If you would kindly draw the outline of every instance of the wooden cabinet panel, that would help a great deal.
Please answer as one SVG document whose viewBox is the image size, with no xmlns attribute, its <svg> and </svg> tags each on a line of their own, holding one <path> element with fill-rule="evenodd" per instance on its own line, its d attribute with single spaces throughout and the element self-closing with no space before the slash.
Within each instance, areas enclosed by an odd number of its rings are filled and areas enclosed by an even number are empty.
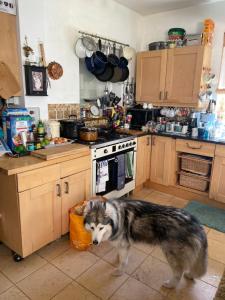
<svg viewBox="0 0 225 300">
<path fill-rule="evenodd" d="M 135 179 L 136 187 L 137 187 L 146 182 L 150 177 L 150 169 L 151 149 L 151 136 L 142 136 L 144 137 L 139 137 L 137 140 L 137 151 L 136 170 L 136 181 Z"/>
<path fill-rule="evenodd" d="M 174 185 L 175 183 L 176 168 L 175 159 L 175 140 L 171 138 L 155 136 L 152 136 L 152 146 L 151 163 L 151 167 L 150 178 L 152 182 L 158 183 L 164 185 Z"/>
<path fill-rule="evenodd" d="M 61 202 L 60 187 L 61 189 L 60 181 L 56 181 L 19 193 L 19 202 L 20 216 L 21 226 L 22 248 L 22 253 L 19 253 L 23 256 L 26 256 L 39 249 L 50 242 L 61 236 Z"/>
<path fill-rule="evenodd" d="M 183 152 L 200 155 L 212 157 L 214 157 L 215 151 L 215 144 L 202 142 L 198 141 L 189 140 L 177 139 L 176 142 L 176 151 L 179 152 Z"/>
<path fill-rule="evenodd" d="M 209 192 L 210 197 L 218 201 L 225 203 L 225 183 L 224 185 L 225 179 L 225 157 L 216 156 L 214 160 L 212 176 L 210 188 L 210 194 Z"/>
<path fill-rule="evenodd" d="M 17 33 L 16 16 L 1 12 L 0 13 L 0 39 L 1 43 L 0 52 L 0 61 L 2 61 L 7 64 L 7 65 L 21 86 L 21 81 L 20 68 L 21 70 L 19 59 L 18 42 L 17 37 Z M 13 95 L 16 96 L 20 96 L 21 92 L 17 93 L 19 94 Z"/>
<path fill-rule="evenodd" d="M 68 232 L 69 228 L 69 209 L 79 202 L 86 200 L 90 197 L 90 179 L 91 173 L 90 169 L 70 176 L 63 179 L 62 182 L 62 234 L 64 234 Z"/>
<path fill-rule="evenodd" d="M 56 164 L 57 165 L 54 165 L 38 169 L 21 173 L 17 175 L 18 185 L 18 190 L 19 192 L 39 186 L 47 183 L 53 181 L 60 179 L 60 165 Z"/>
<path fill-rule="evenodd" d="M 165 98 L 165 102 L 176 103 L 189 104 L 194 103 L 192 104 L 198 103 L 198 95 L 200 90 L 200 86 L 202 70 L 204 47 L 194 46 L 190 47 L 168 49 L 167 70 L 166 81 Z"/>
<path fill-rule="evenodd" d="M 163 98 L 163 93 L 165 86 L 166 67 L 167 53 L 165 49 L 160 51 L 151 51 L 139 53 L 137 56 L 137 67 L 136 80 L 137 84 L 136 93 L 136 97 L 137 101 L 141 102 L 148 102 L 152 103 L 157 102 L 161 102 Z"/>
<path fill-rule="evenodd" d="M 89 156 L 84 156 L 79 158 L 64 162 L 60 164 L 61 170 L 61 178 L 63 178 L 65 177 L 91 168 L 91 157 Z"/>
</svg>

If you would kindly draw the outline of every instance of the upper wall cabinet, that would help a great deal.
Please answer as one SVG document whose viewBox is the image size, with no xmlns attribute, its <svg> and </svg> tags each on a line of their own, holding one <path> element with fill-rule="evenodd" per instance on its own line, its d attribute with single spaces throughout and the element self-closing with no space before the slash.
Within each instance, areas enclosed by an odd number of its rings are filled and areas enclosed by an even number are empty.
<svg viewBox="0 0 225 300">
<path fill-rule="evenodd" d="M 19 57 L 18 47 L 17 26 L 17 22 L 16 17 L 17 16 L 6 13 L 0 12 L 0 40 L 1 44 L 0 49 L 0 61 L 6 63 L 9 68 L 11 72 L 15 77 L 21 86 L 21 80 L 20 69 L 21 69 Z M 21 92 L 18 93 L 13 96 L 20 96 Z"/>
<path fill-rule="evenodd" d="M 195 107 L 199 106 L 199 93 L 204 87 L 202 79 L 204 72 L 208 72 L 210 68 L 211 49 L 209 47 L 199 46 L 191 46 L 187 47 L 164 50 L 144 52 L 139 53 L 137 59 L 137 76 L 136 80 L 137 84 L 137 91 L 136 98 L 138 102 L 149 102 L 156 105 L 175 106 L 188 106 Z"/>
<path fill-rule="evenodd" d="M 141 101 L 150 102 L 162 102 L 164 94 L 163 96 L 165 86 L 166 72 L 167 54 L 167 50 L 162 50 L 160 51 L 152 51 L 139 53 L 137 56 L 137 69 L 136 80 L 137 84 L 136 91 L 136 96 L 137 100 Z"/>
</svg>

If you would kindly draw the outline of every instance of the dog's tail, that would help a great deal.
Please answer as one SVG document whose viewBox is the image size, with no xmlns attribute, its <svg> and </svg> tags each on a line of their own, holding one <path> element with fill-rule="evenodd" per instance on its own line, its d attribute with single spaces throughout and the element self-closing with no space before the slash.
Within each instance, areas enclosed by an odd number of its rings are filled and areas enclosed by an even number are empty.
<svg viewBox="0 0 225 300">
<path fill-rule="evenodd" d="M 201 277 L 205 274 L 207 270 L 208 258 L 208 250 L 207 239 L 205 235 L 204 238 L 204 239 L 201 243 L 200 250 L 199 248 L 198 254 L 190 270 L 190 274 L 191 274 L 193 278 L 197 278 Z"/>
</svg>

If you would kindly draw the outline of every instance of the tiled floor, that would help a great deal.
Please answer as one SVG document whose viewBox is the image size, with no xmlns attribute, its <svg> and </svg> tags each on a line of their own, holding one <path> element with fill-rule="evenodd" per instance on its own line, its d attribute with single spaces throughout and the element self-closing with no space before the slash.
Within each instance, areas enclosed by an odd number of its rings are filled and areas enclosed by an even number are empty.
<svg viewBox="0 0 225 300">
<path fill-rule="evenodd" d="M 43 300 L 47 299 L 64 300 L 93 300 L 100 299 L 125 300 L 212 300 L 216 292 L 220 279 L 225 268 L 225 234 L 216 231 L 205 227 L 208 238 L 209 246 L 209 262 L 207 274 L 200 280 L 193 282 L 183 279 L 176 290 L 169 290 L 162 287 L 163 281 L 171 275 L 171 270 L 160 248 L 146 245 L 137 245 L 132 248 L 126 274 L 120 277 L 111 276 L 116 266 L 116 251 L 108 242 L 98 247 L 91 247 L 87 252 L 79 252 L 70 248 L 69 242 L 67 236 L 47 246 L 17 264 L 12 259 L 10 250 L 0 244 L 0 300 L 17 300 L 28 299 Z M 172 205 L 178 207 L 183 207 L 187 204 L 186 200 L 148 189 L 144 189 L 134 196 L 143 199 L 162 204 Z"/>
</svg>

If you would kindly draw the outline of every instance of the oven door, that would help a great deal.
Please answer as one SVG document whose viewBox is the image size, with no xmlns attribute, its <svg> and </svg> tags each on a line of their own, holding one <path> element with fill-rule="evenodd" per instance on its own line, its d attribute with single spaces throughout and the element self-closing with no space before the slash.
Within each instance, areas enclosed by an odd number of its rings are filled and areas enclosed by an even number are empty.
<svg viewBox="0 0 225 300">
<path fill-rule="evenodd" d="M 132 182 L 134 182 L 135 178 L 136 158 L 134 149 L 129 149 L 129 151 L 124 151 L 117 153 L 117 155 L 114 154 L 101 158 L 99 158 L 95 160 L 93 160 L 92 169 L 92 194 L 95 195 L 99 195 L 103 196 L 109 194 L 110 194 L 114 191 L 121 191 L 125 189 L 126 185 Z M 105 184 L 105 189 L 103 186 L 102 192 L 99 188 L 99 184 L 98 182 L 99 178 L 98 176 L 99 164 L 107 159 L 108 163 L 108 180 Z M 119 178 L 118 173 L 119 175 L 118 162 L 117 156 L 121 154 L 125 154 L 125 160 L 124 187 L 120 189 L 118 189 L 118 180 Z"/>
</svg>

